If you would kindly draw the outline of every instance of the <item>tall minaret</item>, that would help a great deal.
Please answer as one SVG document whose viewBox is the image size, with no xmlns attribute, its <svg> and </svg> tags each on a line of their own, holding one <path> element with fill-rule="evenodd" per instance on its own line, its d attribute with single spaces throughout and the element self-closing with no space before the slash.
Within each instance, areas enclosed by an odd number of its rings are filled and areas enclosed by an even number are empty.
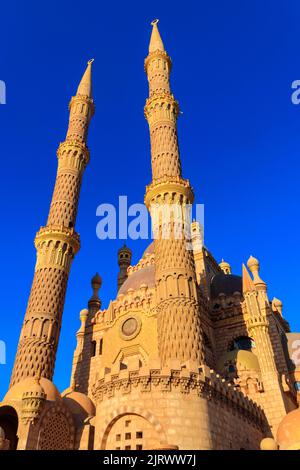
<svg viewBox="0 0 300 470">
<path fill-rule="evenodd" d="M 94 105 L 92 97 L 91 70 L 92 59 L 88 64 L 77 91 L 76 96 L 72 97 L 69 107 L 70 113 L 69 123 L 66 140 L 60 144 L 57 152 L 58 160 L 58 166 L 56 180 L 46 227 L 41 227 L 35 238 L 35 245 L 37 252 L 37 258 L 32 286 L 20 338 L 11 379 L 10 387 L 28 376 L 35 376 L 38 372 L 43 377 L 51 380 L 54 372 L 55 360 L 60 333 L 62 316 L 70 268 L 73 259 L 80 247 L 79 235 L 74 231 L 80 190 L 83 173 L 89 160 L 89 151 L 87 147 L 87 136 L 89 123 L 94 112 Z"/>
<path fill-rule="evenodd" d="M 171 68 L 171 60 L 166 52 L 155 19 L 152 23 L 153 28 L 149 48 L 149 53 L 145 61 L 145 70 L 148 76 L 149 88 L 149 97 L 146 102 L 145 109 L 145 116 L 149 124 L 151 144 L 152 180 L 146 191 L 145 202 L 151 214 L 155 238 L 155 258 L 159 348 L 161 360 L 166 365 L 170 359 L 179 359 L 182 363 L 191 360 L 201 363 L 203 359 L 203 347 L 196 282 L 196 277 L 192 247 L 188 240 L 183 237 L 183 223 L 186 219 L 185 214 L 185 206 L 193 202 L 193 192 L 188 180 L 182 178 L 176 123 L 179 112 L 179 106 L 170 89 L 169 79 Z M 169 235 L 165 230 L 169 230 Z"/>
</svg>

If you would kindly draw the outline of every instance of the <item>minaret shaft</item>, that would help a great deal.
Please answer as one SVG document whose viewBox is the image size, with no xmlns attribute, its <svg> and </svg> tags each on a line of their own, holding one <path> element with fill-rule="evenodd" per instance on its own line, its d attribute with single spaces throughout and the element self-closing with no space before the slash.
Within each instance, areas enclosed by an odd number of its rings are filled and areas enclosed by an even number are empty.
<svg viewBox="0 0 300 470">
<path fill-rule="evenodd" d="M 11 380 L 11 386 L 29 376 L 34 376 L 40 373 L 42 377 L 52 379 L 54 371 L 55 361 L 61 326 L 62 315 L 71 263 L 80 246 L 79 237 L 74 230 L 76 218 L 82 176 L 89 159 L 89 153 L 86 143 L 88 126 L 94 111 L 93 101 L 90 95 L 80 94 L 80 90 L 86 90 L 90 89 L 89 81 L 91 64 L 89 62 L 87 71 L 83 77 L 76 96 L 70 101 L 70 120 L 66 140 L 58 147 L 58 167 L 54 191 L 46 227 L 41 228 L 35 237 L 35 245 L 37 252 L 37 258 L 32 286 L 20 338 Z"/>
<path fill-rule="evenodd" d="M 147 187 L 145 202 L 151 214 L 155 238 L 155 257 L 159 347 L 162 363 L 167 364 L 170 359 L 179 359 L 182 363 L 191 360 L 201 363 L 203 359 L 202 329 L 201 329 L 193 252 L 182 232 L 186 217 L 185 207 L 193 202 L 193 192 L 188 181 L 183 179 L 181 173 L 181 167 L 176 124 L 179 111 L 179 107 L 170 90 L 169 78 L 171 67 L 171 60 L 165 51 L 155 22 L 153 27 L 148 56 L 145 61 L 145 70 L 147 74 L 149 83 L 149 96 L 145 108 L 145 116 L 149 124 L 151 144 L 152 170 L 152 183 Z"/>
</svg>

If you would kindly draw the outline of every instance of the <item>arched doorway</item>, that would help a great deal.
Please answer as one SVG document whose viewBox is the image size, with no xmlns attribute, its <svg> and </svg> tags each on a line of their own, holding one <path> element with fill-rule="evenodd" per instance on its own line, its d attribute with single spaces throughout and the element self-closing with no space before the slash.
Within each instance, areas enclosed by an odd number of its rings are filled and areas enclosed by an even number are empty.
<svg viewBox="0 0 300 470">
<path fill-rule="evenodd" d="M 11 450 L 17 450 L 18 440 L 17 432 L 18 430 L 18 416 L 16 411 L 13 407 L 9 406 L 2 406 L 0 409 L 0 427 L 4 430 L 5 438 L 9 440 L 10 443 L 9 448 Z"/>
</svg>

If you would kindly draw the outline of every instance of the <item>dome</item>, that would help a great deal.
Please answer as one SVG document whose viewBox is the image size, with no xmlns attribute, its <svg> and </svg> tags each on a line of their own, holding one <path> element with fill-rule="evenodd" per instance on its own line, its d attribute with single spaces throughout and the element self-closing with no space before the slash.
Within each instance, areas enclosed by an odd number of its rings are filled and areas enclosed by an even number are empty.
<svg viewBox="0 0 300 470">
<path fill-rule="evenodd" d="M 100 288 L 102 284 L 102 280 L 101 276 L 97 273 L 92 277 L 91 282 L 92 286 L 96 288 L 97 288 L 101 289 Z"/>
<path fill-rule="evenodd" d="M 137 290 L 143 284 L 150 288 L 155 286 L 155 265 L 146 266 L 139 270 L 132 273 L 126 280 L 122 285 L 119 291 L 119 294 L 124 294 L 130 289 Z"/>
<path fill-rule="evenodd" d="M 45 397 L 45 392 L 40 382 L 40 378 L 35 377 L 27 390 L 24 390 L 24 393 L 35 395 L 37 397 Z"/>
<path fill-rule="evenodd" d="M 257 356 L 250 351 L 246 350 L 233 350 L 235 351 L 230 351 L 226 353 L 222 356 L 218 362 L 218 369 L 225 372 L 227 368 L 230 364 L 235 366 L 238 371 L 246 370 L 260 372 L 260 368 Z"/>
<path fill-rule="evenodd" d="M 272 438 L 264 438 L 260 443 L 260 449 L 263 450 L 267 450 L 271 451 L 272 450 L 277 450 L 278 448 L 276 441 Z"/>
<path fill-rule="evenodd" d="M 34 377 L 27 377 L 27 378 L 19 382 L 9 389 L 3 400 L 3 402 L 14 400 L 22 400 L 23 393 L 33 391 L 37 387 L 42 388 L 42 390 L 46 395 L 46 399 L 50 401 L 55 401 L 61 398 L 60 394 L 55 385 L 49 380 L 45 378 L 40 378 L 39 385 Z"/>
<path fill-rule="evenodd" d="M 151 244 L 149 244 L 145 251 L 144 250 L 143 257 L 148 254 L 150 255 L 154 254 L 154 241 L 152 241 Z"/>
<path fill-rule="evenodd" d="M 83 413 L 89 416 L 95 416 L 96 412 L 95 406 L 90 398 L 86 395 L 80 392 L 75 391 L 69 388 L 62 392 L 62 397 L 64 402 L 70 410 L 72 414 L 81 414 Z"/>
<path fill-rule="evenodd" d="M 217 298 L 219 294 L 232 295 L 236 292 L 242 293 L 242 278 L 239 276 L 231 274 L 219 273 L 212 278 L 210 286 L 211 294 L 211 298 L 213 299 Z"/>
<path fill-rule="evenodd" d="M 247 263 L 248 268 L 249 268 L 251 272 L 253 268 L 257 269 L 258 270 L 260 266 L 259 263 L 258 259 L 257 259 L 251 255 L 248 260 Z"/>
<path fill-rule="evenodd" d="M 300 450 L 300 408 L 292 411 L 285 416 L 279 425 L 277 432 L 277 438 L 276 440 L 281 450 Z"/>
<path fill-rule="evenodd" d="M 230 264 L 222 259 L 221 263 L 219 263 L 219 266 L 225 274 L 231 274 L 231 268 Z"/>
</svg>

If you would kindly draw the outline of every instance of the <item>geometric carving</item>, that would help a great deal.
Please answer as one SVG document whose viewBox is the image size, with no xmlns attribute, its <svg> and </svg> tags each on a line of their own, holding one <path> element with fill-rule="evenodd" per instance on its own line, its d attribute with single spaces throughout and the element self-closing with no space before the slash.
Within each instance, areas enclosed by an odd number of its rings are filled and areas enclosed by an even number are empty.
<svg viewBox="0 0 300 470">
<path fill-rule="evenodd" d="M 66 416 L 63 412 L 56 410 L 54 406 L 50 411 L 48 411 L 41 424 L 38 441 L 38 450 L 68 450 L 73 449 L 74 443 L 74 427 L 71 420 L 70 416 Z"/>
</svg>

